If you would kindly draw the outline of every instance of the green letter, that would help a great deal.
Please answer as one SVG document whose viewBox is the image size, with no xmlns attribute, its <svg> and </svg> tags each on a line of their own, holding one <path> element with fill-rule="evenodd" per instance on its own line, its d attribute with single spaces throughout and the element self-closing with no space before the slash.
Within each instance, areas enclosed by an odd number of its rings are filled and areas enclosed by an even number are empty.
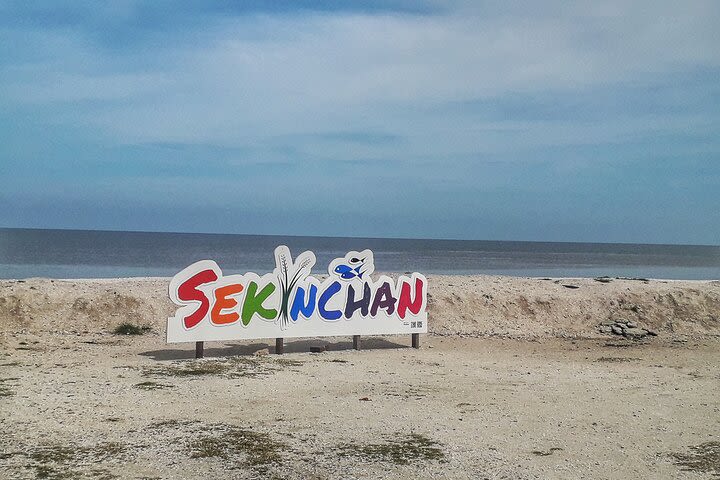
<svg viewBox="0 0 720 480">
<path fill-rule="evenodd" d="M 243 325 L 247 326 L 251 320 L 252 316 L 256 313 L 266 320 L 271 320 L 277 317 L 277 309 L 267 309 L 262 306 L 262 304 L 274 291 L 276 287 L 273 283 L 267 284 L 258 294 L 257 289 L 258 285 L 254 282 L 250 282 L 247 289 L 241 315 L 241 318 Z"/>
</svg>

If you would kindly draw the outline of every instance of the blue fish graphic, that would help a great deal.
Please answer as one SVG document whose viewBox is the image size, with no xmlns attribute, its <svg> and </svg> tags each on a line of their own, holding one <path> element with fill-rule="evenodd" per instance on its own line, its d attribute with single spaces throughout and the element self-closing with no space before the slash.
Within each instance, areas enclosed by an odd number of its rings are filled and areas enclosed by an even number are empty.
<svg viewBox="0 0 720 480">
<path fill-rule="evenodd" d="M 351 279 L 357 277 L 361 279 L 365 272 L 361 270 L 364 265 L 364 259 L 360 259 L 353 257 L 347 262 L 351 265 L 346 265 L 342 264 L 335 267 L 334 272 L 339 275 L 343 279 Z"/>
</svg>

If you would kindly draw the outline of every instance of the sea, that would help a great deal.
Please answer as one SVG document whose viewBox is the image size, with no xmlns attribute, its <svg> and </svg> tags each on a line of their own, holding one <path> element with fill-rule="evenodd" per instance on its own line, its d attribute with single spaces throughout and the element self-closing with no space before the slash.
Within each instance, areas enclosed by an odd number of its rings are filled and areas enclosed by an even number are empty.
<svg viewBox="0 0 720 480">
<path fill-rule="evenodd" d="M 169 277 L 197 260 L 214 259 L 226 274 L 252 272 L 265 273 L 274 269 L 274 248 L 286 244 L 294 255 L 310 249 L 316 254 L 317 262 L 314 273 L 323 274 L 331 260 L 353 250 L 371 249 L 374 254 L 376 272 L 420 272 L 426 274 L 448 274 L 455 275 L 482 274 L 533 277 L 617 277 L 704 280 L 720 278 L 720 246 L 596 243 L 415 239 L 357 238 L 229 234 L 166 233 L 144 232 L 29 229 L 1 228 L 0 233 L 0 279 L 24 279 L 33 277 L 72 278 Z"/>
</svg>

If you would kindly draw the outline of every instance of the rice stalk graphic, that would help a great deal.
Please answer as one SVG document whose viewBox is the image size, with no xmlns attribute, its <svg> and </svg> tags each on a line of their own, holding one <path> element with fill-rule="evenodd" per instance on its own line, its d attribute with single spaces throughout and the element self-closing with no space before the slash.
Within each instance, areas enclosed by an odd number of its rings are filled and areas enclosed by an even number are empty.
<svg viewBox="0 0 720 480">
<path fill-rule="evenodd" d="M 291 296 L 298 281 L 309 275 L 314 262 L 311 252 L 305 252 L 296 259 L 296 263 L 293 262 L 288 249 L 282 249 L 276 253 L 276 262 L 279 272 L 277 276 L 280 286 L 281 297 L 280 314 L 280 325 L 283 330 L 289 326 L 290 322 L 290 317 L 289 313 Z"/>
</svg>

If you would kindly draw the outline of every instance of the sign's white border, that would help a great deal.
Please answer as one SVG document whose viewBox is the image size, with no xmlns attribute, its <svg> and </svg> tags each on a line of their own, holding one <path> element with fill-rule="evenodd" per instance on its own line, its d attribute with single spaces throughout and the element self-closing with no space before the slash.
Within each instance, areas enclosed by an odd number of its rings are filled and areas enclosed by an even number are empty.
<svg viewBox="0 0 720 480">
<path fill-rule="evenodd" d="M 317 259 L 312 252 L 306 251 L 293 260 L 287 246 L 278 246 L 275 251 L 276 268 L 270 273 L 260 275 L 250 272 L 240 275 L 224 276 L 219 266 L 212 260 L 202 260 L 187 267 L 173 277 L 169 286 L 169 297 L 178 308 L 174 316 L 167 318 L 167 343 L 202 341 L 359 335 L 427 333 L 427 279 L 420 273 L 399 276 L 396 280 L 384 274 L 373 280 L 370 275 L 374 272 L 374 256 L 371 250 L 352 251 L 328 264 L 328 277 L 321 280 L 309 274 Z"/>
</svg>

